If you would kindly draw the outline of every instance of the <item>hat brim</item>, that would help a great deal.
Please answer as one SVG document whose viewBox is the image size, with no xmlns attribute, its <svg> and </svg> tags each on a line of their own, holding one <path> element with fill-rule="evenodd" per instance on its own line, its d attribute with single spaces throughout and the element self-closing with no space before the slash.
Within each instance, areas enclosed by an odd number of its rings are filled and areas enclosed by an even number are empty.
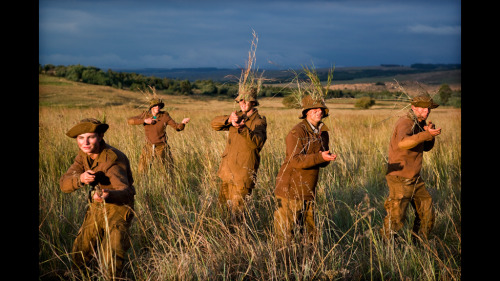
<svg viewBox="0 0 500 281">
<path fill-rule="evenodd" d="M 256 100 L 250 100 L 250 101 L 255 103 L 254 107 L 255 106 L 258 106 L 259 104 L 260 103 Z M 242 100 L 245 100 L 243 99 L 235 99 L 235 102 L 238 103 Z"/>
<path fill-rule="evenodd" d="M 299 116 L 299 119 L 305 119 L 306 117 L 307 111 L 311 109 L 315 109 L 313 108 L 305 108 L 307 109 L 303 109 L 301 113 L 301 116 Z M 327 108 L 322 107 L 318 107 L 316 108 L 320 108 L 324 110 L 325 114 L 322 118 L 322 119 L 328 117 L 329 115 L 329 109 Z"/>
<path fill-rule="evenodd" d="M 107 124 L 96 124 L 89 122 L 83 122 L 85 123 L 80 123 L 72 127 L 66 134 L 68 137 L 75 138 L 79 135 L 87 133 L 105 133 L 109 127 L 109 125 Z"/>
<path fill-rule="evenodd" d="M 427 102 L 421 101 L 419 102 L 412 102 L 411 104 L 416 107 L 426 108 L 433 109 L 439 107 L 439 104 L 437 104 L 433 102 Z"/>
<path fill-rule="evenodd" d="M 159 106 L 161 110 L 164 106 L 164 104 L 162 101 L 161 103 L 157 103 L 150 106 L 149 109 L 150 109 L 155 106 L 159 105 Z"/>
</svg>

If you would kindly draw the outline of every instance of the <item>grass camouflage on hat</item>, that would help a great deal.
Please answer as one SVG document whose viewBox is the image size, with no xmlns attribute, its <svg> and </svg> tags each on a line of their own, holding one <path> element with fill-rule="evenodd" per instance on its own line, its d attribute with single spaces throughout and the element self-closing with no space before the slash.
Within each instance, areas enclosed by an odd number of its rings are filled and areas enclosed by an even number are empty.
<svg viewBox="0 0 500 281">
<path fill-rule="evenodd" d="M 102 122 L 94 118 L 87 118 L 82 120 L 77 124 L 70 129 L 66 134 L 68 137 L 75 138 L 79 135 L 81 134 L 90 133 L 102 133 L 106 132 L 109 127 L 109 125 Z"/>
<path fill-rule="evenodd" d="M 306 114 L 309 109 L 320 108 L 324 109 L 324 114 L 323 118 L 328 117 L 329 115 L 329 110 L 325 103 L 323 99 L 314 99 L 311 95 L 307 95 L 303 97 L 302 102 L 302 107 L 301 116 L 299 116 L 299 119 L 303 119 L 306 118 Z"/>
<path fill-rule="evenodd" d="M 151 109 L 153 107 L 157 105 L 159 105 L 159 107 L 161 110 L 164 106 L 164 104 L 162 100 L 158 98 L 154 98 L 150 100 L 149 109 Z"/>
<path fill-rule="evenodd" d="M 309 80 L 299 80 L 300 74 L 296 74 L 295 80 L 298 86 L 292 89 L 291 97 L 292 96 L 294 101 L 294 108 L 302 108 L 299 119 L 303 119 L 306 118 L 306 113 L 309 109 L 318 108 L 322 108 L 324 111 L 324 118 L 329 116 L 329 110 L 325 102 L 325 98 L 332 81 L 334 68 L 328 70 L 326 87 L 323 85 L 319 78 L 314 66 L 310 69 L 306 66 L 302 69 Z"/>
<path fill-rule="evenodd" d="M 255 54 L 258 42 L 258 38 L 254 30 L 253 32 L 253 39 L 251 43 L 251 47 L 245 69 L 243 69 L 239 79 L 239 83 L 238 96 L 235 98 L 235 102 L 239 102 L 242 100 L 255 102 L 255 106 L 258 106 L 257 96 L 261 89 L 263 77 L 258 75 L 258 70 L 252 70 L 252 66 L 255 62 L 256 59 Z"/>
<path fill-rule="evenodd" d="M 412 105 L 416 107 L 427 108 L 431 109 L 436 108 L 440 105 L 435 103 L 434 102 L 431 96 L 426 92 L 420 92 L 419 94 L 412 98 L 410 102 L 411 104 Z"/>
<path fill-rule="evenodd" d="M 256 107 L 257 105 L 258 107 L 259 103 L 257 99 L 257 93 L 258 89 L 254 87 L 255 88 L 248 89 L 250 90 L 239 91 L 239 94 L 235 100 L 238 104 L 241 100 L 249 101 L 253 101 L 255 104 Z"/>
<path fill-rule="evenodd" d="M 158 104 L 161 110 L 165 105 L 161 98 L 158 95 L 154 86 L 148 85 L 149 90 L 145 89 L 146 90 L 140 89 L 139 90 L 139 91 L 142 95 L 144 99 L 144 104 L 140 105 L 147 108 L 146 112 L 150 110 L 150 109 Z"/>
</svg>

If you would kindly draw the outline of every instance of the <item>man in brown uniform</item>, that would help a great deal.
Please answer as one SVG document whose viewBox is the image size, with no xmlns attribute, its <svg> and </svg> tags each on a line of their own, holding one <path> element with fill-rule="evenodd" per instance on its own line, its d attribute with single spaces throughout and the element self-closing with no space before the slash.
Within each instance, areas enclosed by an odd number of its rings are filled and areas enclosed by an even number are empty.
<svg viewBox="0 0 500 281">
<path fill-rule="evenodd" d="M 106 143 L 103 138 L 105 132 L 109 126 L 93 118 L 88 118 L 81 121 L 69 130 L 66 135 L 76 140 L 80 150 L 74 162 L 60 180 L 60 188 L 65 193 L 70 193 L 87 185 L 91 187 L 88 198 L 89 202 L 84 221 L 73 244 L 72 257 L 75 266 L 80 269 L 92 259 L 94 252 L 103 259 L 109 271 L 109 277 L 120 277 L 123 269 L 126 253 L 130 246 L 129 230 L 134 214 L 133 210 L 135 190 L 133 186 L 133 179 L 128 158 L 124 153 Z"/>
<path fill-rule="evenodd" d="M 166 129 L 167 125 L 173 127 L 176 131 L 180 131 L 184 130 L 185 126 L 190 120 L 190 118 L 184 118 L 181 123 L 176 123 L 170 116 L 168 112 L 160 110 L 165 106 L 161 99 L 154 98 L 150 100 L 149 109 L 138 116 L 131 117 L 127 120 L 129 125 L 143 125 L 145 130 L 146 142 L 142 149 L 138 169 L 138 173 L 141 174 L 147 171 L 150 167 L 154 159 L 156 159 L 166 166 L 167 171 L 172 172 L 173 168 L 173 158 L 167 140 Z"/>
<path fill-rule="evenodd" d="M 336 160 L 336 155 L 329 152 L 329 141 L 328 128 L 321 120 L 329 115 L 329 110 L 322 99 L 313 99 L 311 95 L 306 95 L 302 100 L 302 113 L 299 119 L 305 119 L 293 127 L 286 137 L 286 156 L 277 176 L 276 181 L 275 195 L 277 200 L 277 209 L 274 213 L 274 224 L 275 232 L 279 241 L 289 242 L 297 231 L 304 234 L 305 239 L 313 242 L 316 237 L 316 230 L 314 220 L 314 205 L 316 193 L 316 187 L 319 176 L 319 169 L 327 166 L 330 162 Z"/>
<path fill-rule="evenodd" d="M 388 155 L 388 166 L 386 178 L 389 189 L 389 195 L 384 204 L 387 214 L 384 220 L 384 226 L 381 231 L 384 239 L 389 239 L 402 228 L 406 217 L 406 211 L 410 203 L 415 211 L 415 218 L 413 226 L 413 236 L 418 235 L 425 240 L 434 225 L 434 213 L 432 205 L 432 198 L 426 189 L 425 184 L 420 175 L 420 171 L 422 166 L 423 152 L 433 148 L 436 136 L 441 133 L 441 128 L 436 129 L 433 122 L 425 123 L 432 109 L 438 107 L 428 93 L 422 93 L 411 99 L 411 108 L 407 115 L 400 118 L 397 122 L 390 140 Z"/>
<path fill-rule="evenodd" d="M 251 194 L 252 190 L 255 186 L 256 177 L 260 162 L 260 156 L 259 154 L 265 143 L 267 138 L 267 124 L 265 116 L 261 116 L 256 108 L 259 104 L 256 98 L 257 94 L 257 88 L 253 88 L 248 92 L 241 92 L 235 100 L 239 105 L 241 110 L 233 112 L 229 115 L 216 116 L 211 123 L 212 128 L 217 131 L 229 131 L 226 147 L 222 155 L 222 160 L 218 171 L 218 175 L 222 180 L 222 185 L 219 194 L 219 200 L 222 205 L 227 207 L 230 211 L 232 219 L 235 223 L 242 220 L 244 208 L 244 200 L 246 196 Z"/>
</svg>

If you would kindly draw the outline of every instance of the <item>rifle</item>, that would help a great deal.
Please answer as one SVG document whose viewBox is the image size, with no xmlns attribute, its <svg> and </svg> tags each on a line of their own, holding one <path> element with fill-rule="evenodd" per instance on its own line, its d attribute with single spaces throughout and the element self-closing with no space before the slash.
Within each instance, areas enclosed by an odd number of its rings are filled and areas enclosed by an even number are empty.
<svg viewBox="0 0 500 281">
<path fill-rule="evenodd" d="M 92 193 L 93 191 L 97 192 L 98 195 L 102 197 L 102 189 L 99 183 L 98 177 L 96 174 L 96 177 L 95 181 L 89 184 L 90 187 L 89 194 L 90 199 L 92 199 Z M 96 173 L 94 173 L 95 176 Z"/>
</svg>

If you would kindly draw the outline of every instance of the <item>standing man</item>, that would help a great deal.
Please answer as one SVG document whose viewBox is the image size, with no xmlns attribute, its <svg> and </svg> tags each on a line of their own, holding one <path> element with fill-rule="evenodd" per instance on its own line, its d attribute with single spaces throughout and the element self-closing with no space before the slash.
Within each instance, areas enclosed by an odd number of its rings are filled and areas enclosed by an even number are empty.
<svg viewBox="0 0 500 281">
<path fill-rule="evenodd" d="M 302 100 L 302 113 L 299 117 L 302 121 L 293 127 L 286 137 L 286 156 L 277 176 L 276 181 L 275 195 L 277 200 L 277 209 L 274 213 L 274 224 L 275 232 L 279 241 L 288 242 L 293 238 L 297 230 L 304 235 L 305 240 L 314 241 L 317 235 L 314 219 L 314 208 L 316 193 L 316 187 L 319 176 L 319 169 L 325 167 L 332 161 L 336 160 L 336 155 L 329 152 L 329 141 L 328 128 L 321 120 L 329 115 L 329 110 L 322 98 L 315 99 L 310 95 L 306 95 Z"/>
<path fill-rule="evenodd" d="M 260 156 L 259 154 L 265 143 L 267 138 L 267 124 L 265 116 L 261 116 L 256 108 L 259 104 L 257 98 L 258 87 L 253 87 L 246 91 L 240 89 L 238 97 L 234 100 L 239 104 L 241 110 L 233 112 L 229 115 L 216 116 L 211 123 L 212 128 L 217 131 L 229 131 L 226 147 L 222 155 L 222 160 L 218 171 L 218 175 L 221 179 L 222 183 L 219 194 L 219 202 L 228 208 L 230 212 L 232 221 L 236 223 L 242 222 L 246 196 L 251 194 L 254 187 L 260 162 Z"/>
<path fill-rule="evenodd" d="M 441 133 L 441 128 L 436 129 L 433 122 L 425 123 L 432 109 L 438 107 L 428 93 L 422 93 L 411 99 L 411 108 L 407 115 L 400 118 L 397 122 L 390 140 L 388 155 L 388 166 L 386 178 L 389 189 L 389 195 L 384 204 L 385 209 L 387 213 L 381 233 L 384 239 L 388 240 L 402 228 L 406 217 L 406 211 L 410 203 L 415 211 L 415 216 L 412 235 L 419 235 L 422 239 L 426 239 L 434 224 L 435 219 L 431 196 L 425 188 L 425 184 L 420 175 L 422 165 L 423 153 L 432 149 L 435 142 L 435 137 Z"/>
<path fill-rule="evenodd" d="M 60 188 L 65 193 L 70 193 L 85 186 L 90 185 L 87 210 L 84 221 L 73 244 L 72 257 L 75 266 L 80 269 L 90 261 L 95 253 L 104 260 L 107 266 L 109 278 L 119 278 L 122 274 L 126 253 L 130 246 L 129 230 L 134 214 L 134 200 L 135 190 L 133 186 L 133 179 L 128 158 L 124 153 L 106 143 L 103 138 L 105 133 L 109 126 L 93 118 L 88 118 L 82 120 L 68 131 L 66 135 L 75 139 L 80 150 L 73 163 L 64 175 L 60 179 Z"/>
<path fill-rule="evenodd" d="M 149 109 L 138 116 L 131 117 L 127 120 L 129 125 L 143 125 L 145 130 L 146 142 L 143 147 L 139 162 L 138 171 L 139 175 L 147 172 L 155 159 L 157 160 L 166 167 L 167 171 L 172 172 L 173 170 L 173 158 L 167 140 L 166 129 L 167 125 L 173 127 L 176 131 L 180 131 L 184 130 L 185 126 L 190 120 L 190 118 L 184 118 L 180 124 L 175 122 L 166 111 L 160 111 L 164 106 L 162 99 L 154 98 L 150 100 Z"/>
</svg>

